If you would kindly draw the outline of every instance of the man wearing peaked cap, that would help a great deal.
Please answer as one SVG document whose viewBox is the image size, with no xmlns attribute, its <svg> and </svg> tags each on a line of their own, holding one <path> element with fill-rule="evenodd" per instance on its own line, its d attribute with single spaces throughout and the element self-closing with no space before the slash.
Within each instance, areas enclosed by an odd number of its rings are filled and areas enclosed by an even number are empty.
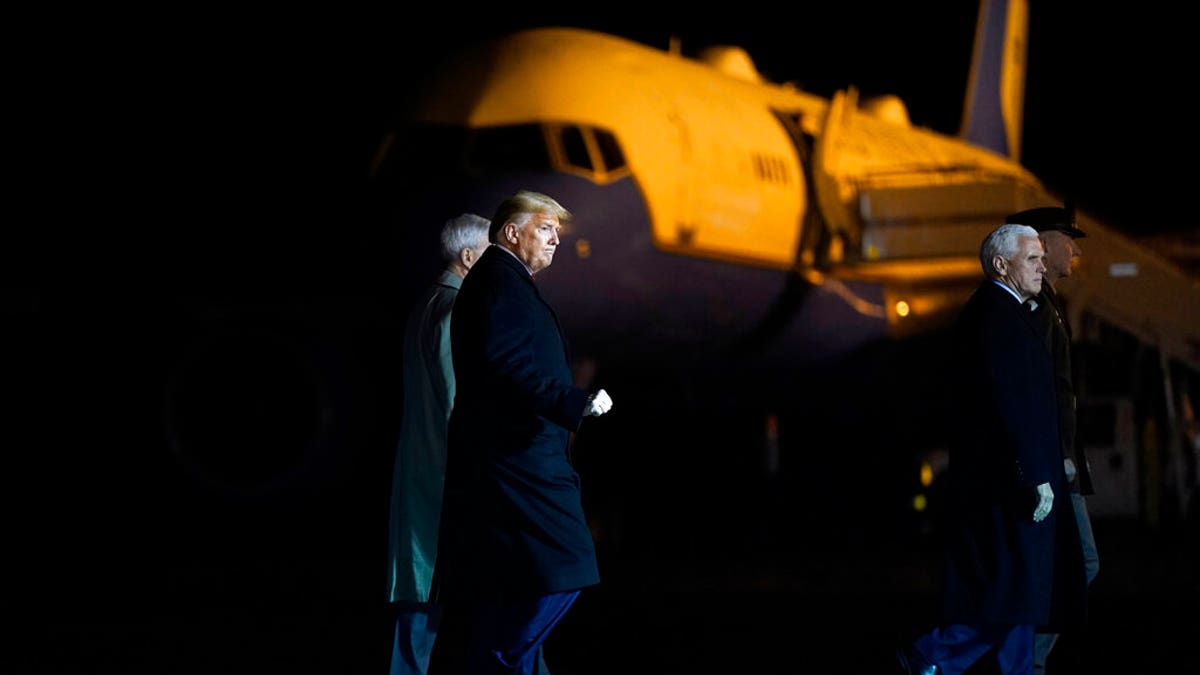
<svg viewBox="0 0 1200 675">
<path fill-rule="evenodd" d="M 1051 231 L 1063 232 L 1073 239 L 1086 237 L 1085 233 L 1076 226 L 1073 214 L 1070 210 L 1060 207 L 1039 207 L 1018 212 L 1007 216 L 1005 222 L 1028 225 L 1035 228 L 1039 233 Z"/>
<path fill-rule="evenodd" d="M 1069 486 L 1070 501 L 1078 528 L 1086 585 L 1090 587 L 1099 570 L 1099 557 L 1084 496 L 1094 493 L 1089 467 L 1082 445 L 1076 443 L 1076 406 L 1071 359 L 1072 332 L 1062 300 L 1056 293 L 1055 286 L 1059 279 L 1070 276 L 1082 252 L 1076 240 L 1087 235 L 1076 226 L 1071 209 L 1056 207 L 1040 207 L 1012 214 L 1006 218 L 1006 222 L 1030 225 L 1039 232 L 1045 253 L 1044 261 L 1046 269 L 1037 299 L 1039 309 L 1037 314 L 1047 345 L 1054 359 L 1060 430 L 1060 445 Z M 1040 633 L 1035 636 L 1034 673 L 1044 673 L 1049 654 L 1058 638 L 1058 633 Z M 1069 596 L 1086 600 L 1086 590 L 1077 590 Z"/>
</svg>

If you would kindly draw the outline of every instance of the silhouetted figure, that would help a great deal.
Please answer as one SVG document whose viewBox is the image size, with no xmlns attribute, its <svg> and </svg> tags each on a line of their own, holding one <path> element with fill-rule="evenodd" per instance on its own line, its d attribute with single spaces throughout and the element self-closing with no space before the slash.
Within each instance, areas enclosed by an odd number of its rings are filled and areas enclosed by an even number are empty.
<svg viewBox="0 0 1200 675">
<path fill-rule="evenodd" d="M 440 249 L 445 268 L 411 310 L 406 324 L 403 354 L 404 397 L 400 437 L 394 462 L 389 518 L 388 599 L 394 606 L 396 617 L 390 675 L 424 675 L 427 671 L 440 620 L 440 608 L 430 601 L 430 590 L 436 556 L 447 448 L 447 426 L 455 395 L 455 381 L 451 353 L 450 326 L 451 312 L 463 279 L 488 245 L 489 220 L 475 214 L 462 214 L 445 222 L 440 235 Z"/>
<path fill-rule="evenodd" d="M 448 672 L 532 674 L 537 669 L 542 645 L 583 589 L 600 582 L 596 553 L 582 507 L 579 478 L 568 457 L 569 435 L 580 427 L 584 417 L 605 414 L 613 403 L 603 388 L 592 395 L 574 385 L 570 354 L 553 310 L 539 295 L 533 275 L 550 265 L 559 240 L 559 231 L 571 213 L 547 195 L 522 191 L 503 201 L 491 221 L 490 245 L 464 282 L 456 302 L 451 331 L 457 390 L 449 427 L 449 452 L 435 584 L 439 599 L 446 602 L 447 632 L 453 624 L 455 644 L 439 639 L 434 663 Z M 461 654 L 467 663 L 452 663 Z"/>
<path fill-rule="evenodd" d="M 1057 613 L 1073 605 L 1053 593 L 1073 587 L 1076 577 L 1080 593 L 1084 587 L 1080 548 L 1070 507 L 1060 448 L 1054 364 L 1031 306 L 1025 303 L 1040 292 L 1045 269 L 1043 249 L 1036 230 L 1024 225 L 1006 224 L 991 232 L 982 243 L 980 257 L 986 277 L 965 305 L 956 322 L 954 423 L 951 437 L 942 623 L 896 653 L 902 672 L 960 674 L 993 648 L 1002 674 L 1032 674 L 1035 627 L 1053 625 Z M 1070 533 L 1074 548 L 1058 545 L 1057 536 Z M 1065 552 L 1075 554 L 1069 561 L 1058 558 Z M 1054 579 L 1058 571 L 1071 579 Z"/>
<path fill-rule="evenodd" d="M 1099 558 L 1085 496 L 1094 493 L 1089 466 L 1082 444 L 1076 443 L 1076 398 L 1071 353 L 1072 334 L 1065 308 L 1054 287 L 1058 280 L 1070 276 L 1082 252 L 1076 240 L 1087 235 L 1076 226 L 1071 210 L 1057 207 L 1041 207 L 1009 215 L 1006 222 L 1029 225 L 1038 231 L 1044 248 L 1046 269 L 1041 290 L 1037 297 L 1038 307 L 1035 314 L 1040 320 L 1047 343 L 1054 358 L 1062 456 L 1069 485 L 1069 492 L 1079 533 L 1087 586 L 1091 586 L 1099 570 Z M 1035 638 L 1034 673 L 1045 672 L 1047 661 L 1059 634 L 1051 632 L 1038 632 Z"/>
</svg>

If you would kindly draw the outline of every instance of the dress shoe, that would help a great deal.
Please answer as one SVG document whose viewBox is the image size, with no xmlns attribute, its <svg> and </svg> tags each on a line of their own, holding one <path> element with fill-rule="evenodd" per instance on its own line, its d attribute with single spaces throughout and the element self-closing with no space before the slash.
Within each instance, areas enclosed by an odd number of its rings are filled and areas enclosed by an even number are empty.
<svg viewBox="0 0 1200 675">
<path fill-rule="evenodd" d="M 921 653 L 911 646 L 905 646 L 896 650 L 896 659 L 901 669 L 901 672 L 907 675 L 938 675 L 942 672 L 939 667 L 928 662 Z"/>
</svg>

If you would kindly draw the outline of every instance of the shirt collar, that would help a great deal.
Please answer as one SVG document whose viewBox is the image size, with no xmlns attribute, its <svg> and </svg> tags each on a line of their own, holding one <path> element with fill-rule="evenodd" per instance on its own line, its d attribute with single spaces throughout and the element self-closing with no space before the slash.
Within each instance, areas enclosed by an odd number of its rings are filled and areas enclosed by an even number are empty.
<svg viewBox="0 0 1200 675">
<path fill-rule="evenodd" d="M 1030 307 L 1030 311 L 1036 310 L 1038 305 L 1036 299 L 1032 297 L 1025 301 L 1022 301 L 1019 295 L 1010 287 L 997 279 L 992 279 L 991 281 L 1006 291 L 1016 299 L 1019 303 L 1024 304 L 1028 303 Z"/>
</svg>

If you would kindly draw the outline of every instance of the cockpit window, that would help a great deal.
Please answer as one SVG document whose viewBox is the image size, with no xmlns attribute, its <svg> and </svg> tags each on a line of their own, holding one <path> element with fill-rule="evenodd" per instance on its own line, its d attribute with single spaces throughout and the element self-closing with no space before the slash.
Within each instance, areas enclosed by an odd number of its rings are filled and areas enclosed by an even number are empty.
<svg viewBox="0 0 1200 675">
<path fill-rule="evenodd" d="M 626 162 L 616 137 L 611 133 L 602 129 L 595 129 L 595 139 L 605 165 L 607 171 L 611 172 L 626 168 Z"/>
<path fill-rule="evenodd" d="M 630 173 L 619 144 L 614 134 L 606 130 L 582 125 L 565 124 L 551 125 L 545 127 L 546 142 L 551 154 L 551 162 L 557 170 L 582 176 L 599 184 L 612 182 L 626 176 Z"/>
<path fill-rule="evenodd" d="M 562 147 L 567 163 L 572 166 L 587 169 L 594 168 L 588 152 L 588 148 L 581 129 L 576 126 L 563 126 L 561 130 Z"/>
<path fill-rule="evenodd" d="M 514 171 L 555 171 L 582 176 L 598 184 L 610 183 L 629 175 L 630 171 L 619 142 L 612 132 L 594 127 L 572 124 L 547 123 L 513 125 L 468 129 L 433 126 L 420 127 L 400 140 L 389 137 L 377 153 L 372 169 L 376 176 L 395 169 L 395 157 L 422 157 L 422 169 L 416 177 L 441 170 L 464 171 L 468 174 L 484 174 Z"/>
<path fill-rule="evenodd" d="M 540 127 L 534 124 L 484 128 L 478 130 L 472 135 L 468 151 L 467 164 L 471 170 L 485 172 L 508 170 L 539 170 L 552 168 Z"/>
</svg>

